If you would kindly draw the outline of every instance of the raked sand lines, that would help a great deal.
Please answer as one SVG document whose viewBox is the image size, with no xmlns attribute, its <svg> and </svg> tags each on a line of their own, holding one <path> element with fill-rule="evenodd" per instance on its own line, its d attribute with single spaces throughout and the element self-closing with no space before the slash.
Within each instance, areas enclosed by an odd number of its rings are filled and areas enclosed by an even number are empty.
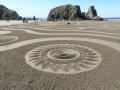
<svg viewBox="0 0 120 90">
<path fill-rule="evenodd" d="M 1 28 L 5 30 L 13 30 L 13 31 L 15 30 L 16 31 L 19 30 L 19 31 L 23 31 L 30 34 L 37 34 L 37 35 L 50 35 L 53 36 L 53 35 L 71 35 L 71 36 L 74 36 L 74 35 L 83 35 L 84 36 L 85 35 L 85 36 L 88 35 L 89 36 L 107 37 L 107 38 L 120 39 L 120 37 L 117 37 L 120 36 L 120 34 L 114 33 L 113 34 L 112 33 L 97 32 L 97 31 L 83 31 L 83 30 L 80 30 L 81 32 L 88 32 L 89 33 L 89 32 L 92 32 L 92 33 L 94 32 L 94 33 L 98 33 L 98 34 L 86 34 L 86 33 L 70 33 L 69 30 L 68 33 L 65 33 L 63 32 L 63 33 L 45 33 L 41 31 L 41 32 L 37 32 L 33 30 L 28 30 L 28 29 L 9 29 L 9 28 Z M 117 36 L 113 36 L 113 35 L 117 35 Z M 107 35 L 104 35 L 104 34 L 107 34 Z M 101 35 L 102 33 L 103 35 Z M 100 34 L 99 34 L 100 33 Z M 103 33 L 104 33 L 104 34 Z M 111 36 L 110 36 L 111 35 Z"/>
<path fill-rule="evenodd" d="M 12 75 L 13 73 L 9 73 L 11 74 L 10 78 L 4 79 L 6 82 L 11 81 L 11 83 L 14 83 L 13 78 L 17 79 L 19 82 L 26 80 L 27 83 L 32 83 L 29 85 L 33 85 L 39 87 L 41 84 L 41 87 L 54 87 L 54 85 L 59 85 L 55 87 L 57 87 L 61 90 L 65 87 L 71 87 L 73 86 L 72 90 L 76 87 L 78 88 L 75 90 L 81 90 L 83 89 L 88 90 L 89 87 L 92 90 L 119 90 L 120 88 L 120 72 L 119 74 L 120 66 L 120 33 L 119 28 L 120 22 L 87 22 L 89 21 L 83 22 L 73 22 L 69 25 L 62 21 L 63 22 L 36 22 L 31 24 L 13 25 L 15 26 L 1 27 L 1 32 L 0 37 L 1 41 L 0 50 L 1 60 L 0 64 L 2 68 L 1 72 L 5 77 L 8 73 L 5 74 L 5 70 L 11 72 L 16 72 Z M 26 76 L 30 80 L 27 82 Z M 17 36 L 19 39 L 17 42 Z M 40 85 L 36 85 L 36 81 L 38 84 Z M 20 81 L 18 80 L 20 76 Z M 15 40 L 15 42 L 11 42 Z"/>
</svg>

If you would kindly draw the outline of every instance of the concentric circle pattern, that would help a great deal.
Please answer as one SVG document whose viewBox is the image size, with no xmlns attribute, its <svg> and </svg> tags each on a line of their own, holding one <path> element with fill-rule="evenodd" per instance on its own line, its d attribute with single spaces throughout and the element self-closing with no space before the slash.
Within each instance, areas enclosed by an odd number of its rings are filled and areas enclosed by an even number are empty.
<svg viewBox="0 0 120 90">
<path fill-rule="evenodd" d="M 96 51 L 88 47 L 78 45 L 68 44 L 50 44 L 52 45 L 47 45 L 36 48 L 28 52 L 25 57 L 27 63 L 38 70 L 44 71 L 45 72 L 49 72 L 63 74 L 74 74 L 83 72 L 91 70 L 95 68 L 101 63 L 102 59 L 102 58 L 99 52 Z"/>
<path fill-rule="evenodd" d="M 14 41 L 18 39 L 18 37 L 14 36 L 0 36 L 0 44 L 8 43 Z"/>
<path fill-rule="evenodd" d="M 58 48 L 60 49 L 54 49 L 50 51 L 49 51 L 47 56 L 52 59 L 63 60 L 69 60 L 74 59 L 78 57 L 79 57 L 80 53 L 79 55 L 79 52 L 75 51 L 75 50 L 63 48 Z"/>
</svg>

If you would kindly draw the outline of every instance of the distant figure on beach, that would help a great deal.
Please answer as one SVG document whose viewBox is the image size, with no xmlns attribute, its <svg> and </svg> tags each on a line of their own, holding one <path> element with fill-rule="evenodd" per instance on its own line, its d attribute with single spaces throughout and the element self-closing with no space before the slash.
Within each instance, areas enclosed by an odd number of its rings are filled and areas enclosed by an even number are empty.
<svg viewBox="0 0 120 90">
<path fill-rule="evenodd" d="M 106 18 L 104 18 L 104 21 L 108 21 L 108 19 Z"/>
<path fill-rule="evenodd" d="M 25 16 L 23 19 L 23 23 L 24 23 L 26 19 L 25 20 Z"/>
<path fill-rule="evenodd" d="M 7 22 L 9 22 L 9 18 L 7 18 Z"/>
<path fill-rule="evenodd" d="M 24 16 L 23 21 L 23 23 L 28 23 L 28 18 L 27 20 Z"/>
<path fill-rule="evenodd" d="M 35 16 L 33 16 L 33 20 L 36 20 Z"/>
<path fill-rule="evenodd" d="M 28 23 L 28 19 L 26 19 L 25 22 Z"/>
</svg>

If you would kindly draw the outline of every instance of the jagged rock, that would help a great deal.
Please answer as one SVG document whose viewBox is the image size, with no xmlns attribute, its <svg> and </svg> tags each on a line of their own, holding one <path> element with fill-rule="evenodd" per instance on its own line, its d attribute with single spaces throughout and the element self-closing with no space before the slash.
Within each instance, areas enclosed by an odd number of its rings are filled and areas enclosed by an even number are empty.
<svg viewBox="0 0 120 90">
<path fill-rule="evenodd" d="M 23 19 L 22 16 L 19 16 L 19 20 L 22 20 Z"/>
<path fill-rule="evenodd" d="M 103 21 L 102 20 L 104 19 L 98 16 L 94 16 L 91 20 Z"/>
<path fill-rule="evenodd" d="M 98 16 L 97 17 L 97 12 L 95 8 L 93 7 L 95 6 L 90 6 L 87 13 L 83 12 L 81 14 L 80 6 L 76 5 L 74 6 L 70 4 L 68 4 L 66 5 L 60 6 L 55 8 L 51 10 L 49 14 L 47 19 L 48 21 L 63 20 L 103 20 L 103 18 L 102 18 Z"/>
<path fill-rule="evenodd" d="M 84 21 L 86 18 L 85 14 L 86 16 L 86 14 L 87 13 L 83 12 L 82 11 L 81 16 Z"/>
<path fill-rule="evenodd" d="M 95 6 L 90 6 L 87 13 L 86 12 L 86 16 L 85 14 L 86 19 L 90 20 L 95 16 L 97 16 L 97 12 L 95 8 L 93 7 Z"/>
<path fill-rule="evenodd" d="M 6 7 L 2 5 L 0 5 L 0 19 L 9 19 L 7 18 L 14 20 L 18 20 L 19 18 L 19 16 L 17 12 L 9 9 Z"/>
<path fill-rule="evenodd" d="M 81 20 L 81 13 L 80 6 L 76 5 L 74 6 L 70 4 L 65 5 L 61 6 L 55 8 L 51 10 L 49 14 L 47 19 L 48 21 L 61 20 Z"/>
</svg>

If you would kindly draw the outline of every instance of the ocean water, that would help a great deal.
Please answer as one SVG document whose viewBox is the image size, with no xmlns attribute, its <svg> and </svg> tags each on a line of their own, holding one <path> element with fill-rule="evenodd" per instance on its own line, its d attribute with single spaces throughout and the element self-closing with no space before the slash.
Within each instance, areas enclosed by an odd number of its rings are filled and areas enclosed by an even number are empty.
<svg viewBox="0 0 120 90">
<path fill-rule="evenodd" d="M 120 20 L 120 18 L 104 18 L 104 20 L 111 20 L 109 21 L 114 20 Z"/>
<path fill-rule="evenodd" d="M 107 19 L 110 20 L 120 20 L 120 19 Z"/>
</svg>

